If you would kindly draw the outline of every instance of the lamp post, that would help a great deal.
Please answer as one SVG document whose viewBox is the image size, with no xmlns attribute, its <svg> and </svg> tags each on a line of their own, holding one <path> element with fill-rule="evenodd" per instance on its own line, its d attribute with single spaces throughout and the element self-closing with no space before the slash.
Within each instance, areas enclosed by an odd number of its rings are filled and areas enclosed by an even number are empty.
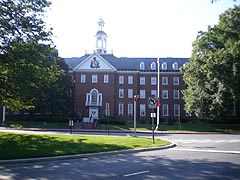
<svg viewBox="0 0 240 180">
<path fill-rule="evenodd" d="M 134 95 L 134 136 L 136 136 L 136 102 L 139 98 L 139 95 Z"/>
<path fill-rule="evenodd" d="M 160 59 L 158 56 L 157 64 L 158 68 L 157 79 L 157 124 L 155 129 L 156 131 L 159 127 L 160 111 L 159 113 L 160 107 Z"/>
</svg>

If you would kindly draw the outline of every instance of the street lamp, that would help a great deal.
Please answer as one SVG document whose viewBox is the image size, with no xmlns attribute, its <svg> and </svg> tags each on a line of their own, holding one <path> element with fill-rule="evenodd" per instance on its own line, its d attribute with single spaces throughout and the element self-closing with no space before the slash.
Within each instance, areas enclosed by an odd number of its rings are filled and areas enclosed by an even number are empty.
<svg viewBox="0 0 240 180">
<path fill-rule="evenodd" d="M 158 68 L 157 79 L 157 124 L 155 129 L 156 131 L 159 127 L 160 111 L 159 113 L 160 107 L 160 59 L 158 56 L 157 63 Z"/>
<path fill-rule="evenodd" d="M 134 95 L 134 136 L 136 136 L 136 102 L 139 98 L 139 95 Z"/>
</svg>

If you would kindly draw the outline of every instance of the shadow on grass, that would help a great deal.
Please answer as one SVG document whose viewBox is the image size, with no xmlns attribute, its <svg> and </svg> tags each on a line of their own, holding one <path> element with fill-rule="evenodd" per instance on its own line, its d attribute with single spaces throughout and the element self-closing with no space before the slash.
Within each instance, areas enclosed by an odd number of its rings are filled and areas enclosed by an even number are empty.
<svg viewBox="0 0 240 180">
<path fill-rule="evenodd" d="M 58 137 L 53 135 L 49 136 L 45 135 L 41 135 L 19 134 L 1 133 L 0 144 L 0 160 L 7 159 L 13 159 L 26 158 L 41 157 L 54 156 L 63 155 L 93 153 L 97 152 L 110 151 L 126 149 L 129 148 L 123 145 L 111 144 L 98 144 L 90 142 L 82 136 L 72 136 L 66 137 L 69 135 L 65 135 Z"/>
</svg>

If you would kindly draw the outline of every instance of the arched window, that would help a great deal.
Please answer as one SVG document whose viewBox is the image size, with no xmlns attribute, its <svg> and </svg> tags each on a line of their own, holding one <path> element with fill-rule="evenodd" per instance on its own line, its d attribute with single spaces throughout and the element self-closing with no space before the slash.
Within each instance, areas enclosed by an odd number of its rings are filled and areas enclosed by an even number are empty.
<svg viewBox="0 0 240 180">
<path fill-rule="evenodd" d="M 144 62 L 141 62 L 140 65 L 140 70 L 145 70 L 145 66 Z"/>
<path fill-rule="evenodd" d="M 163 70 L 167 70 L 167 63 L 165 62 L 163 64 L 162 62 L 162 66 L 161 64 Z"/>
<path fill-rule="evenodd" d="M 156 62 L 152 62 L 151 65 L 151 70 L 156 70 Z"/>
<path fill-rule="evenodd" d="M 93 89 L 88 93 L 86 95 L 86 101 L 85 105 L 88 106 L 101 106 L 102 104 L 102 93 L 98 93 L 100 92 L 98 90 L 94 88 L 95 89 Z"/>
<path fill-rule="evenodd" d="M 172 65 L 172 66 L 174 70 L 178 70 L 178 63 L 176 62 L 175 61 Z"/>
</svg>

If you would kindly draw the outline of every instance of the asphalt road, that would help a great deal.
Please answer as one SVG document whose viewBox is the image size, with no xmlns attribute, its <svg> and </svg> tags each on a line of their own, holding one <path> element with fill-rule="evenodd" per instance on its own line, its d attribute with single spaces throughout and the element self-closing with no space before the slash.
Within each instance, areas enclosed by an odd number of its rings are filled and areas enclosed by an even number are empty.
<svg viewBox="0 0 240 180">
<path fill-rule="evenodd" d="M 240 179 L 240 135 L 222 134 L 162 134 L 157 137 L 168 140 L 173 141 L 179 145 L 175 148 L 143 152 L 94 157 L 56 161 L 20 164 L 4 165 L 0 165 L 0 179 L 19 180 L 61 180 L 74 179 L 78 180 L 85 179 L 134 179 L 139 180 L 144 179 L 179 180 L 183 179 L 190 180 L 203 180 L 208 179 L 235 180 Z"/>
</svg>

